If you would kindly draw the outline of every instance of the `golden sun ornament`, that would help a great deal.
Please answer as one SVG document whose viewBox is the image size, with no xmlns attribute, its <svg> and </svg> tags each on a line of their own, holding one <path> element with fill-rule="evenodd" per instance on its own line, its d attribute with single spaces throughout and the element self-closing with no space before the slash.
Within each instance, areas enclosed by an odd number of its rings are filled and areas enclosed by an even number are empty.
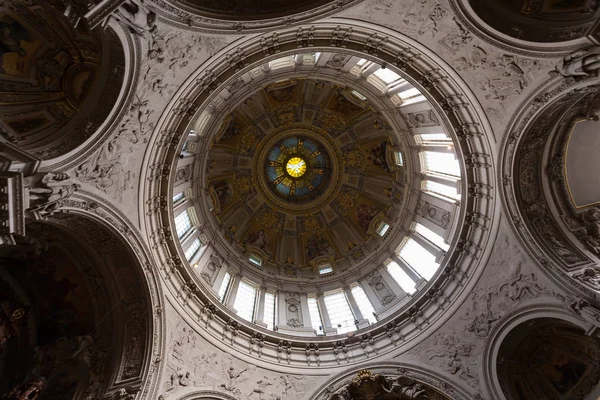
<svg viewBox="0 0 600 400">
<path fill-rule="evenodd" d="M 289 175 L 294 178 L 298 178 L 304 175 L 306 171 L 307 167 L 305 160 L 299 157 L 291 157 L 286 164 L 286 170 Z"/>
</svg>

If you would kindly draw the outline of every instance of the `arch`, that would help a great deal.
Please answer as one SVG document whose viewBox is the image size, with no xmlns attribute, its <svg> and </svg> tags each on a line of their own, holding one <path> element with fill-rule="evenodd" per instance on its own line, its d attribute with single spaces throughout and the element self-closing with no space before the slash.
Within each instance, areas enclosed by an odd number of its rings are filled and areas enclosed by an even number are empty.
<svg viewBox="0 0 600 400">
<path fill-rule="evenodd" d="M 156 383 L 154 354 L 163 346 L 161 329 L 164 325 L 160 313 L 154 311 L 160 309 L 156 283 L 149 268 L 149 262 L 131 230 L 120 217 L 105 207 L 101 200 L 79 193 L 77 197 L 61 202 L 61 210 L 43 221 L 28 224 L 28 242 L 16 247 L 20 258 L 42 260 L 46 257 L 55 256 L 56 251 L 49 253 L 55 247 L 64 250 L 64 263 L 72 259 L 79 272 L 67 273 L 62 270 L 54 274 L 57 287 L 67 291 L 66 296 L 84 296 L 74 304 L 88 304 L 93 311 L 81 312 L 82 315 L 90 315 L 91 321 L 75 334 L 56 335 L 54 342 L 39 344 L 38 358 L 42 357 L 42 362 L 32 360 L 31 376 L 73 376 L 65 370 L 61 371 L 54 364 L 48 366 L 43 360 L 60 358 L 68 348 L 78 356 L 68 356 L 64 361 L 65 368 L 80 365 L 77 369 L 84 382 L 70 395 L 74 398 L 99 398 L 127 387 L 126 392 L 149 392 Z M 46 271 L 34 266 L 26 270 L 35 275 L 36 270 L 41 277 L 47 275 Z M 49 304 L 69 305 L 69 300 L 53 299 Z M 47 389 L 51 390 L 56 379 L 46 381 Z M 45 303 L 41 301 L 31 301 L 32 306 Z M 52 279 L 48 278 L 47 285 L 51 287 Z M 62 312 L 65 318 L 70 315 Z"/>
<path fill-rule="evenodd" d="M 546 57 L 563 52 L 570 52 L 585 44 L 594 43 L 589 39 L 597 27 L 598 11 L 578 21 L 566 19 L 561 22 L 531 18 L 530 13 L 521 15 L 509 5 L 510 1 L 489 2 L 468 0 L 451 0 L 451 6 L 463 22 L 474 32 L 483 39 L 503 49 L 542 57 Z M 530 29 L 534 25 L 538 26 L 538 30 Z"/>
<path fill-rule="evenodd" d="M 507 336 L 518 327 L 537 320 L 553 320 L 562 322 L 578 328 L 583 333 L 593 332 L 598 326 L 565 307 L 565 303 L 559 298 L 545 297 L 528 300 L 505 316 L 495 325 L 491 332 L 481 356 L 482 373 L 488 397 L 504 400 L 508 398 L 502 389 L 498 375 L 498 363 L 502 356 L 500 352 L 503 343 L 506 343 Z"/>
<path fill-rule="evenodd" d="M 213 5 L 219 5 L 217 9 L 204 8 L 198 1 L 190 0 L 152 0 L 157 5 L 156 12 L 166 24 L 176 27 L 182 27 L 196 31 L 211 33 L 230 34 L 237 34 L 244 33 L 249 34 L 273 31 L 288 26 L 298 26 L 319 18 L 323 18 L 359 4 L 364 0 L 344 0 L 340 1 L 322 0 L 303 0 L 291 7 L 288 2 L 274 2 L 275 7 L 271 8 L 270 12 L 256 11 L 261 8 L 270 9 L 266 7 L 258 7 L 254 6 L 255 12 L 240 12 L 231 7 L 226 8 L 220 7 L 220 2 L 212 2 Z M 236 2 L 230 3 L 240 6 L 242 2 Z M 251 2 L 245 2 L 252 7 Z M 258 18 L 252 16 L 252 14 L 258 15 Z"/>
<path fill-rule="evenodd" d="M 126 85 L 126 56 L 115 26 L 91 29 L 83 21 L 75 29 L 68 20 L 53 9 L 43 4 L 8 1 L 2 4 L 3 22 L 10 37 L 17 45 L 9 45 L 4 52 L 0 74 L 0 85 L 5 103 L 0 124 L 2 138 L 9 150 L 14 148 L 37 160 L 48 160 L 63 156 L 78 149 L 81 144 L 92 139 L 104 124 L 114 113 L 122 92 Z"/>
<path fill-rule="evenodd" d="M 104 119 L 97 124 L 94 129 L 90 131 L 90 135 L 75 148 L 51 159 L 43 160 L 38 169 L 42 172 L 60 170 L 66 170 L 75 166 L 97 153 L 108 138 L 114 133 L 119 123 L 130 122 L 123 118 L 133 104 L 135 97 L 135 91 L 140 75 L 141 46 L 140 39 L 125 28 L 114 19 L 110 19 L 104 30 L 111 33 L 112 41 L 117 41 L 122 48 L 123 54 L 123 65 L 121 73 L 123 77 L 122 83 L 112 106 Z"/>
<path fill-rule="evenodd" d="M 472 282 L 471 278 L 479 273 L 491 250 L 487 243 L 497 232 L 497 208 L 495 204 L 495 180 L 490 169 L 493 164 L 493 142 L 488 134 L 491 130 L 477 101 L 454 71 L 422 45 L 387 28 L 335 18 L 297 29 L 288 28 L 277 32 L 273 37 L 252 37 L 223 49 L 194 73 L 180 89 L 159 120 L 152 136 L 142 170 L 148 172 L 142 184 L 140 198 L 155 199 L 142 204 L 146 213 L 145 225 L 157 259 L 164 263 L 170 295 L 183 306 L 189 320 L 210 341 L 220 348 L 247 348 L 260 342 L 260 351 L 238 356 L 268 365 L 286 362 L 294 363 L 296 368 L 307 368 L 305 362 L 318 364 L 321 368 L 337 366 L 340 346 L 356 347 L 359 351 L 344 353 L 356 363 L 373 350 L 360 346 L 361 341 L 368 343 L 379 341 L 379 356 L 399 349 L 399 340 L 410 342 L 429 327 L 440 325 L 447 309 L 436 304 L 427 288 L 432 288 L 437 293 L 444 292 L 444 303 L 453 308 Z M 486 215 L 485 220 L 464 229 L 457 244 L 460 249 L 448 258 L 447 268 L 438 275 L 439 279 L 430 281 L 423 293 L 412 298 L 403 311 L 425 315 L 429 318 L 402 319 L 397 312 L 369 330 L 346 341 L 334 338 L 314 343 L 252 327 L 238 317 L 231 314 L 206 291 L 198 277 L 184 264 L 172 238 L 168 198 L 172 191 L 169 182 L 169 174 L 180 154 L 186 129 L 196 115 L 212 109 L 208 106 L 221 90 L 231 84 L 235 78 L 248 71 L 271 52 L 268 60 L 276 58 L 275 51 L 284 56 L 309 45 L 312 50 L 334 50 L 338 46 L 345 46 L 347 51 L 374 61 L 395 64 L 410 76 L 411 83 L 421 89 L 427 87 L 427 92 L 459 146 L 458 153 L 468 149 L 491 158 L 487 164 L 476 160 L 465 169 L 470 184 L 467 196 L 477 200 L 467 202 L 478 210 L 479 215 Z M 306 355 L 307 360 L 292 358 L 281 351 L 287 347 L 298 346 L 297 351 Z M 299 40 L 297 34 L 310 30 L 311 34 Z M 224 337 L 240 345 L 230 346 L 222 341 Z M 458 225 L 464 217 L 461 210 Z M 473 252 L 477 252 L 477 259 L 472 259 Z M 419 311 L 426 306 L 428 311 Z"/>
<path fill-rule="evenodd" d="M 595 265 L 598 255 L 593 241 L 579 215 L 581 211 L 564 205 L 564 198 L 556 186 L 564 186 L 564 168 L 561 163 L 565 155 L 560 156 L 561 140 L 557 139 L 560 128 L 574 116 L 587 114 L 599 88 L 592 75 L 560 79 L 551 79 L 523 102 L 520 112 L 514 115 L 507 127 L 503 141 L 500 173 L 505 183 L 502 188 L 503 204 L 511 218 L 510 222 L 518 233 L 525 247 L 551 276 L 563 284 L 589 298 L 595 298 L 598 289 L 593 277 L 586 271 Z M 576 230 L 584 234 L 577 238 Z M 550 185 L 549 180 L 559 181 Z M 553 178 L 543 180 L 547 175 Z M 514 176 L 514 183 L 508 180 Z M 569 224 L 577 228 L 569 228 Z"/>
<path fill-rule="evenodd" d="M 180 397 L 176 400 L 236 400 L 234 397 L 226 393 L 214 390 L 201 390 L 188 393 Z"/>
<path fill-rule="evenodd" d="M 397 381 L 408 386 L 416 384 L 420 384 L 428 390 L 438 393 L 441 398 L 447 398 L 453 400 L 463 400 L 475 398 L 475 394 L 471 388 L 464 387 L 456 382 L 450 377 L 422 365 L 418 362 L 413 364 L 409 362 L 397 362 L 389 361 L 387 362 L 376 362 L 366 363 L 357 368 L 351 368 L 334 375 L 321 384 L 316 390 L 306 395 L 302 400 L 326 400 L 333 398 L 343 400 L 346 398 L 331 396 L 335 393 L 340 393 L 343 388 L 347 387 L 350 383 L 361 379 L 361 375 L 366 371 L 373 377 L 379 374 L 391 382 Z M 367 377 L 367 380 L 372 380 Z"/>
</svg>

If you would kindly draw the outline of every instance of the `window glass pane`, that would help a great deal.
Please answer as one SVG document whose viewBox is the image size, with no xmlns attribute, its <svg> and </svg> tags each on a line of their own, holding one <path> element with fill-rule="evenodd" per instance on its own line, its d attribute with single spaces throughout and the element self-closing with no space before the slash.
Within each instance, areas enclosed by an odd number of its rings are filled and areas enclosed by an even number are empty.
<svg viewBox="0 0 600 400">
<path fill-rule="evenodd" d="M 358 61 L 357 64 L 359 66 L 360 66 L 364 65 L 367 61 L 366 59 L 362 59 Z"/>
<path fill-rule="evenodd" d="M 180 193 L 179 193 L 173 196 L 173 203 L 177 203 L 179 201 L 184 198 L 184 193 L 182 192 Z"/>
<path fill-rule="evenodd" d="M 254 311 L 255 307 L 257 292 L 257 287 L 244 280 L 242 280 L 239 285 L 234 305 L 234 307 L 237 311 L 238 316 L 250 322 L 253 322 Z"/>
<path fill-rule="evenodd" d="M 424 189 L 427 191 L 451 198 L 452 199 L 459 200 L 460 196 L 457 191 L 456 187 L 453 187 L 441 184 L 437 182 L 426 180 L 424 183 Z"/>
<path fill-rule="evenodd" d="M 187 209 L 181 213 L 175 218 L 176 231 L 177 231 L 178 238 L 180 238 L 186 234 L 191 228 L 191 223 Z"/>
<path fill-rule="evenodd" d="M 261 266 L 262 263 L 262 259 L 259 257 L 255 255 L 250 255 L 249 260 L 250 261 L 254 264 L 258 266 Z"/>
<path fill-rule="evenodd" d="M 400 151 L 396 151 L 398 152 L 395 152 L 395 160 L 397 165 L 399 166 L 403 166 L 403 157 L 401 152 Z"/>
<path fill-rule="evenodd" d="M 267 325 L 267 329 L 273 330 L 275 325 L 275 308 L 276 296 L 270 292 L 265 292 L 265 298 L 264 321 Z"/>
<path fill-rule="evenodd" d="M 218 293 L 219 300 L 221 303 L 223 302 L 228 290 L 231 279 L 231 275 L 227 272 L 226 272 L 222 283 Z"/>
<path fill-rule="evenodd" d="M 428 228 L 421 224 L 417 223 L 416 222 L 415 231 L 433 243 L 441 249 L 445 251 L 449 250 L 449 245 L 445 243 L 443 238 L 438 234 L 432 231 Z"/>
<path fill-rule="evenodd" d="M 354 89 L 351 93 L 355 96 L 361 100 L 366 100 L 366 97 L 359 92 L 355 90 Z"/>
<path fill-rule="evenodd" d="M 419 90 L 415 88 L 411 88 L 411 89 L 406 90 L 399 93 L 398 95 L 402 100 L 406 100 L 413 97 L 420 95 L 420 91 Z"/>
<path fill-rule="evenodd" d="M 316 297 L 309 295 L 308 300 L 309 311 L 311 322 L 312 328 L 320 335 L 324 334 L 322 321 L 320 311 L 318 306 Z"/>
<path fill-rule="evenodd" d="M 191 244 L 185 252 L 186 259 L 189 261 L 193 258 L 193 256 L 197 253 L 201 246 L 201 242 L 199 238 L 196 238 Z"/>
<path fill-rule="evenodd" d="M 399 97 L 403 100 L 402 102 L 402 106 L 406 106 L 417 103 L 421 102 L 426 101 L 426 100 L 425 96 L 419 94 L 413 97 L 403 99 L 400 94 Z"/>
<path fill-rule="evenodd" d="M 324 296 L 325 304 L 331 321 L 332 327 L 337 328 L 337 333 L 340 334 L 356 330 L 355 320 L 344 293 L 340 290 L 327 293 Z"/>
<path fill-rule="evenodd" d="M 442 141 L 447 142 L 451 142 L 450 138 L 444 133 L 431 133 L 427 134 L 422 134 L 418 135 L 422 142 L 438 142 Z"/>
<path fill-rule="evenodd" d="M 400 75 L 389 69 L 385 68 L 386 69 L 382 68 L 373 73 L 373 76 L 374 75 L 381 79 L 384 83 L 389 84 L 398 80 L 401 79 Z M 417 93 L 419 93 L 418 91 L 417 89 Z"/>
<path fill-rule="evenodd" d="M 325 274 L 329 273 L 333 271 L 332 266 L 328 264 L 324 265 L 319 267 L 319 273 L 321 274 Z"/>
<path fill-rule="evenodd" d="M 392 277 L 400 286 L 405 292 L 412 294 L 416 291 L 415 283 L 406 273 L 396 262 L 390 262 L 387 266 L 388 271 Z"/>
<path fill-rule="evenodd" d="M 381 222 L 378 227 L 377 229 L 377 233 L 381 236 L 384 236 L 387 232 L 389 229 L 390 225 L 384 222 Z"/>
<path fill-rule="evenodd" d="M 455 176 L 460 176 L 460 170 L 458 161 L 456 159 L 454 154 L 449 153 L 445 153 L 426 151 L 424 153 L 425 166 L 424 167 L 427 171 L 440 173 Z"/>
<path fill-rule="evenodd" d="M 428 251 L 412 238 L 409 238 L 405 245 L 400 249 L 399 255 L 402 259 L 419 273 L 423 277 L 429 280 L 437 270 L 439 265 L 435 261 L 435 256 Z"/>
<path fill-rule="evenodd" d="M 369 300 L 364 291 L 360 285 L 356 283 L 351 287 L 351 292 L 364 318 L 368 319 L 369 323 L 373 324 L 377 322 L 377 320 L 374 315 L 374 310 Z"/>
</svg>

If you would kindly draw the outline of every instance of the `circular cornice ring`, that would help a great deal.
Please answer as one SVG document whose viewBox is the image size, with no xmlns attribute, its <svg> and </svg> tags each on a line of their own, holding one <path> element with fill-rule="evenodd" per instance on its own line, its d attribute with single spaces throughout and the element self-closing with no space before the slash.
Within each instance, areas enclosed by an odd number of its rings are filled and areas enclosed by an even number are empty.
<svg viewBox="0 0 600 400">
<path fill-rule="evenodd" d="M 214 390 L 197 390 L 177 398 L 177 400 L 237 400 L 236 398 L 226 393 Z"/>
<path fill-rule="evenodd" d="M 475 398 L 476 393 L 470 388 L 468 389 L 458 384 L 461 380 L 456 380 L 451 376 L 437 372 L 432 371 L 429 366 L 422 366 L 418 361 L 414 363 L 402 362 L 389 362 L 372 362 L 361 364 L 359 368 L 348 369 L 331 377 L 321 384 L 315 391 L 304 396 L 302 400 L 328 400 L 332 393 L 349 384 L 355 379 L 358 372 L 362 370 L 367 370 L 375 374 L 380 374 L 386 377 L 406 377 L 437 390 L 450 398 L 454 400 L 463 400 Z"/>
<path fill-rule="evenodd" d="M 564 302 L 549 296 L 526 300 L 518 308 L 503 316 L 491 330 L 482 353 L 480 361 L 482 366 L 482 374 L 485 384 L 485 388 L 488 392 L 488 398 L 506 400 L 506 397 L 501 389 L 497 374 L 497 367 L 498 353 L 503 342 L 507 335 L 516 327 L 521 324 L 534 319 L 543 318 L 552 318 L 571 323 L 587 332 L 593 327 L 588 321 L 570 311 Z"/>
<path fill-rule="evenodd" d="M 169 25 L 194 31 L 226 34 L 259 33 L 296 26 L 340 12 L 350 7 L 355 6 L 365 0 L 333 0 L 312 9 L 285 16 L 255 20 L 240 21 L 214 18 L 203 15 L 191 9 L 186 9 L 181 5 L 169 0 L 150 0 L 157 7 L 153 8 L 160 19 Z M 302 32 L 308 38 L 312 32 L 308 29 Z"/>
<path fill-rule="evenodd" d="M 546 43 L 540 43 L 525 41 L 511 37 L 496 30 L 481 19 L 475 12 L 467 0 L 450 0 L 450 6 L 456 15 L 467 28 L 481 39 L 495 47 L 502 49 L 509 52 L 537 58 L 552 58 L 561 57 L 594 42 L 584 37 L 564 42 Z"/>
<path fill-rule="evenodd" d="M 405 119 L 399 120 L 399 113 L 390 100 L 386 102 L 367 80 L 343 79 L 338 72 L 335 78 L 326 74 L 322 68 L 320 74 L 301 74 L 305 78 L 353 88 L 364 94 L 374 109 L 381 110 L 379 117 L 382 122 L 391 126 L 391 130 L 397 134 L 387 136 L 404 151 L 406 174 L 405 190 L 402 190 L 401 201 L 392 207 L 404 210 L 414 210 L 418 203 L 420 191 L 410 189 L 420 186 L 421 176 L 418 172 L 419 156 L 416 151 L 411 151 L 406 135 L 402 133 L 406 124 Z M 339 288 L 339 282 L 349 280 L 355 274 L 365 276 L 386 261 L 390 254 L 381 249 L 381 241 L 371 253 L 374 256 L 361 258 L 343 271 L 337 270 L 332 274 L 320 275 L 318 282 L 321 288 L 318 292 Z M 203 230 L 212 232 L 211 246 L 217 254 L 235 255 L 235 250 L 226 238 L 223 227 L 218 224 L 209 210 L 210 206 L 206 200 L 205 190 L 196 184 L 194 188 L 195 206 L 199 220 L 203 221 Z M 390 250 L 398 247 L 410 229 L 414 213 L 398 213 L 388 222 L 392 222 L 391 227 L 386 234 L 386 241 Z M 261 275 L 263 267 L 254 267 L 249 270 L 245 268 L 247 261 L 246 257 L 226 256 L 229 264 L 234 270 L 243 270 L 244 276 L 255 282 L 265 282 L 265 274 Z M 267 82 L 252 82 L 245 86 L 246 92 L 238 90 L 230 99 L 235 106 L 242 104 L 244 99 L 261 90 L 263 85 L 269 86 Z M 216 131 L 221 124 L 221 119 L 235 108 L 231 106 L 220 109 L 213 109 L 213 119 L 200 132 Z M 204 173 L 210 169 L 209 158 L 196 157 L 194 172 L 199 174 L 192 177 L 199 182 L 205 182 Z M 205 154 L 211 150 L 211 141 L 208 137 L 198 143 L 197 154 Z M 284 79 L 296 79 L 297 75 L 281 74 L 271 71 L 269 75 L 269 82 Z M 277 285 L 285 284 L 289 277 L 283 273 L 266 278 L 270 281 L 276 280 Z M 294 277 L 293 284 L 299 285 L 318 283 L 304 277 Z M 263 62 L 268 62 L 280 55 L 264 58 Z M 412 84 L 418 84 L 410 77 L 404 77 Z M 322 127 L 313 126 L 317 134 Z M 327 287 L 336 282 L 336 288 Z M 352 55 L 363 56 L 354 51 Z"/>
<path fill-rule="evenodd" d="M 535 121 L 539 122 L 540 115 L 559 104 L 560 99 L 564 99 L 570 94 L 583 90 L 588 86 L 598 83 L 597 79 L 588 76 L 581 79 L 565 78 L 551 78 L 524 101 L 507 125 L 506 131 L 501 146 L 500 168 L 498 170 L 498 178 L 503 184 L 500 191 L 509 221 L 524 247 L 529 252 L 533 259 L 538 261 L 544 271 L 568 291 L 576 290 L 582 295 L 593 301 L 597 298 L 597 294 L 571 276 L 573 271 L 588 266 L 592 261 L 564 237 L 556 239 L 571 253 L 573 257 L 579 259 L 578 268 L 569 266 L 561 257 L 553 254 L 553 250 L 545 250 L 541 244 L 548 241 L 543 238 L 532 228 L 530 219 L 524 212 L 523 208 L 519 203 L 521 199 L 521 195 L 515 187 L 519 180 L 519 176 L 514 176 L 519 150 L 522 144 L 528 137 L 529 130 L 536 126 Z M 540 205 L 541 209 L 549 209 L 545 199 L 541 199 Z M 555 232 L 554 226 L 549 226 L 543 232 Z M 552 224 L 556 225 L 556 221 L 549 220 Z M 558 113 L 560 108 L 551 112 Z"/>
<path fill-rule="evenodd" d="M 350 364 L 363 362 L 376 349 L 379 357 L 391 352 L 399 353 L 426 337 L 426 333 L 440 326 L 466 296 L 483 269 L 498 229 L 499 210 L 497 206 L 491 129 L 483 111 L 468 87 L 446 63 L 416 42 L 388 29 L 341 19 L 325 21 L 303 28 L 312 32 L 310 39 L 304 40 L 297 29 L 286 29 L 276 33 L 276 47 L 280 55 L 291 54 L 306 47 L 311 51 L 321 51 L 343 47 L 345 51 L 379 62 L 398 67 L 424 94 L 441 117 L 441 123 L 453 138 L 459 158 L 470 160 L 467 166 L 461 165 L 463 179 L 468 182 L 458 218 L 459 231 L 454 253 L 447 255 L 444 265 L 419 293 L 411 299 L 402 312 L 389 317 L 371 327 L 356 333 L 351 340 L 342 336 L 303 338 L 272 332 L 247 323 L 230 312 L 203 288 L 199 280 L 181 260 L 182 255 L 171 233 L 172 210 L 169 206 L 153 208 L 154 199 L 167 198 L 173 192 L 169 177 L 192 118 L 206 108 L 219 91 L 258 62 L 264 62 L 264 55 L 275 50 L 272 39 L 254 37 L 224 49 L 188 79 L 159 120 L 153 134 L 142 170 L 147 172 L 139 197 L 149 201 L 142 203 L 145 212 L 148 237 L 156 257 L 161 263 L 160 272 L 170 296 L 187 312 L 184 316 L 208 340 L 224 350 L 255 349 L 238 352 L 239 358 L 261 364 L 315 372 L 314 367 L 328 370 L 339 365 L 342 356 Z M 470 223 L 463 224 L 465 215 L 470 215 Z"/>
<path fill-rule="evenodd" d="M 161 359 L 159 355 L 164 354 L 167 347 L 166 322 L 166 316 L 162 311 L 164 307 L 164 296 L 157 272 L 151 266 L 155 264 L 151 257 L 151 252 L 135 226 L 120 211 L 116 210 L 102 198 L 93 194 L 79 190 L 70 197 L 59 201 L 57 211 L 77 215 L 94 220 L 115 234 L 122 243 L 129 251 L 143 269 L 139 274 L 141 281 L 145 283 L 143 290 L 146 294 L 149 308 L 147 317 L 149 326 L 147 351 L 144 355 L 140 379 L 132 380 L 124 380 L 113 386 L 109 391 L 125 384 L 135 388 L 141 392 L 140 398 L 148 398 L 159 389 L 161 383 L 160 378 Z M 128 356 L 124 351 L 121 355 L 121 368 L 125 365 Z M 166 363 L 162 363 L 162 367 L 166 367 Z"/>
<path fill-rule="evenodd" d="M 116 125 L 123 119 L 135 97 L 135 89 L 139 80 L 142 51 L 139 37 L 130 33 L 128 29 L 127 30 L 114 19 L 110 19 L 108 25 L 116 34 L 120 40 L 123 47 L 125 62 L 125 67 L 124 78 L 118 98 L 109 114 L 100 127 L 82 144 L 75 149 L 57 158 L 41 161 L 39 171 L 44 172 L 60 170 L 67 170 L 77 165 L 97 153 L 106 140 L 115 130 Z"/>
</svg>

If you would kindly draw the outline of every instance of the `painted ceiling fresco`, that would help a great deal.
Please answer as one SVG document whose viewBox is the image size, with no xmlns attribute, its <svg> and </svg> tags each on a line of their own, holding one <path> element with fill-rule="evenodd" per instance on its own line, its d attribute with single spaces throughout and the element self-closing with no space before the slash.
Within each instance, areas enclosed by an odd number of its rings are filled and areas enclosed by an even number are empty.
<svg viewBox="0 0 600 400">
<path fill-rule="evenodd" d="M 531 321 L 522 324 L 509 333 L 501 346 L 498 358 L 498 371 L 505 395 L 510 398 L 516 398 L 524 400 L 547 398 L 558 399 L 570 399 L 583 398 L 596 383 L 600 377 L 600 367 L 597 361 L 600 356 L 600 342 L 597 338 L 586 336 L 583 330 L 566 322 L 555 319 L 546 318 Z"/>
<path fill-rule="evenodd" d="M 69 26 L 52 10 L 11 0 L 3 3 L 0 9 L 0 82 L 0 135 L 41 159 L 53 158 L 64 154 L 90 137 L 106 118 L 117 98 L 123 81 L 124 57 L 122 46 L 112 31 L 88 30 L 83 23 L 76 29 Z M 110 80 L 107 67 L 101 73 L 101 66 L 108 58 L 110 66 Z"/>
<path fill-rule="evenodd" d="M 225 119 L 212 145 L 210 171 L 208 180 L 215 216 L 228 232 L 231 242 L 276 264 L 301 265 L 317 265 L 347 257 L 360 258 L 364 253 L 364 245 L 375 233 L 378 224 L 384 219 L 393 220 L 391 205 L 400 200 L 393 158 L 394 150 L 388 138 L 385 124 L 380 124 L 369 104 L 346 89 L 326 82 L 294 79 L 276 83 L 260 91 Z M 301 168 L 288 173 L 288 166 L 296 168 Z"/>
</svg>

